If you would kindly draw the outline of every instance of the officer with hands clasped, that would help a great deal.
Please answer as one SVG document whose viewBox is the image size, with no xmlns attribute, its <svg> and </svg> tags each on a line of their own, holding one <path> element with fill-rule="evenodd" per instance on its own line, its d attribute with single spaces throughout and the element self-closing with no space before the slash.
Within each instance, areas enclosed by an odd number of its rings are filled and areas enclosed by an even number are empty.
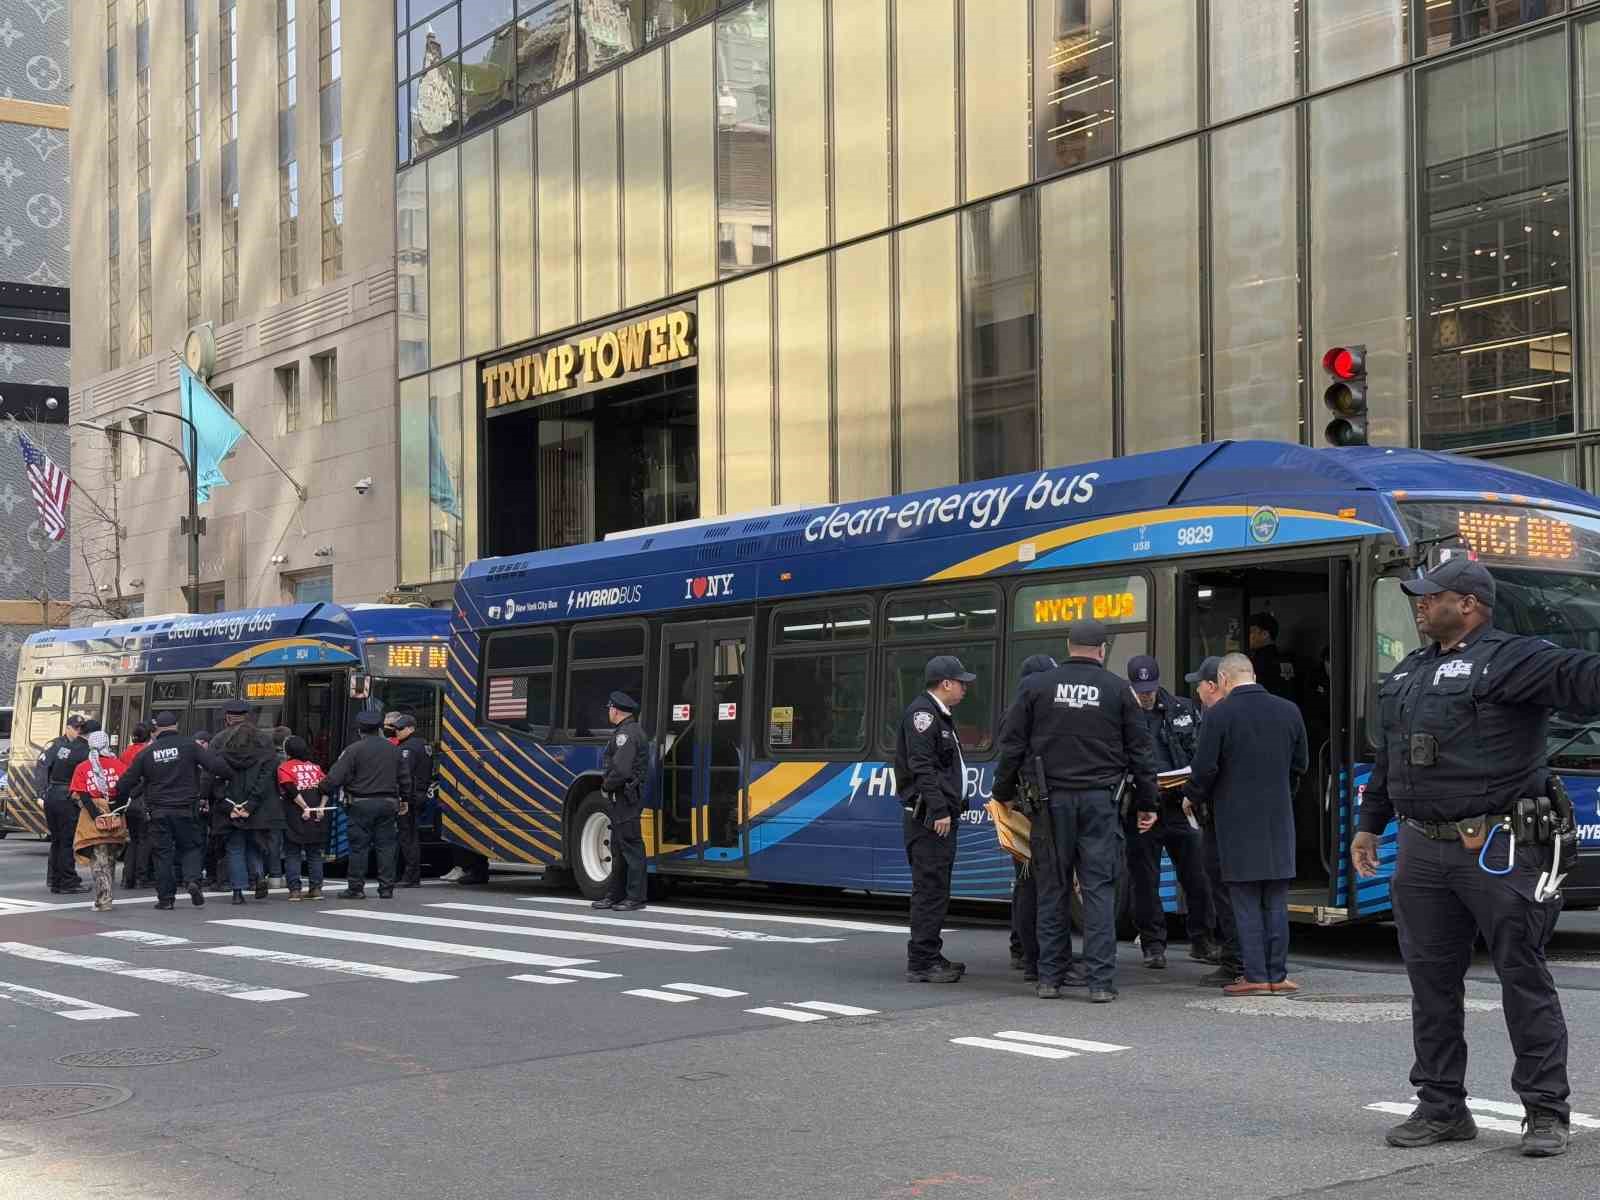
<svg viewBox="0 0 1600 1200">
<path fill-rule="evenodd" d="M 1546 878 L 1557 828 L 1572 838 L 1570 807 L 1558 782 L 1544 769 L 1550 711 L 1591 713 L 1600 708 L 1600 654 L 1560 648 L 1542 639 L 1513 635 L 1493 627 L 1496 585 L 1487 569 L 1458 552 L 1402 588 L 1416 599 L 1416 624 L 1426 643 L 1401 662 L 1378 686 L 1379 743 L 1351 848 L 1355 870 L 1365 878 L 1377 873 L 1379 835 L 1398 817 L 1397 855 L 1390 895 L 1412 990 L 1415 1062 L 1410 1077 L 1420 1099 L 1412 1117 L 1387 1132 L 1389 1145 L 1410 1148 L 1476 1137 L 1465 1088 L 1464 981 L 1478 933 L 1482 933 L 1501 984 L 1505 1019 L 1517 1060 L 1511 1080 L 1525 1107 L 1522 1153 L 1542 1158 L 1566 1152 L 1569 1134 L 1568 1038 L 1562 1008 L 1543 953 L 1561 906 Z"/>
<path fill-rule="evenodd" d="M 1153 828 L 1159 809 L 1151 738 L 1140 707 L 1127 682 L 1103 668 L 1108 632 L 1100 621 L 1079 620 L 1068 627 L 1069 660 L 1055 670 L 1031 676 L 1018 701 L 1019 719 L 1006 724 L 992 795 L 1003 803 L 1013 803 L 1023 770 L 1041 772 L 1048 795 L 1049 820 L 1034 822 L 1033 859 L 1039 866 L 1039 982 L 1035 993 L 1042 999 L 1059 999 L 1061 986 L 1089 986 L 1091 1003 L 1109 1003 L 1118 996 L 1113 982 L 1116 961 L 1115 886 L 1124 859 L 1123 796 L 1131 774 L 1138 832 Z M 1084 974 L 1072 962 L 1068 889 L 1076 872 L 1084 906 Z M 1047 826 L 1052 834 L 1047 845 L 1043 832 Z"/>
<path fill-rule="evenodd" d="M 349 869 L 346 889 L 338 895 L 342 899 L 365 899 L 365 882 L 369 853 L 376 851 L 380 899 L 393 899 L 397 848 L 397 815 L 401 801 L 413 792 L 408 759 L 381 735 L 382 714 L 369 710 L 357 714 L 357 725 L 361 736 L 345 748 L 317 789 L 322 796 L 331 796 L 342 789 L 347 820 Z"/>
<path fill-rule="evenodd" d="M 926 687 L 905 709 L 897 732 L 895 770 L 899 801 L 904 811 L 903 829 L 912 884 L 906 978 L 908 982 L 957 983 L 964 974 L 966 964 L 944 958 L 941 930 L 949 906 L 953 866 L 957 850 L 957 825 L 964 810 L 964 761 L 952 712 L 977 678 L 953 655 L 938 655 L 927 661 L 924 673 Z"/>
<path fill-rule="evenodd" d="M 609 798 L 613 863 L 607 896 L 593 902 L 592 908 L 634 912 L 646 907 L 646 865 L 641 823 L 648 758 L 645 733 L 636 716 L 639 702 L 620 690 L 609 695 L 607 715 L 613 731 L 602 754 L 602 793 Z"/>
<path fill-rule="evenodd" d="M 79 809 L 70 794 L 69 785 L 78 765 L 89 757 L 87 738 L 92 723 L 80 714 L 72 714 L 66 718 L 63 733 L 45 747 L 38 761 L 40 788 L 51 847 L 47 859 L 47 885 L 51 893 L 74 893 L 86 890 L 76 869 L 73 850 L 74 837 Z"/>
</svg>

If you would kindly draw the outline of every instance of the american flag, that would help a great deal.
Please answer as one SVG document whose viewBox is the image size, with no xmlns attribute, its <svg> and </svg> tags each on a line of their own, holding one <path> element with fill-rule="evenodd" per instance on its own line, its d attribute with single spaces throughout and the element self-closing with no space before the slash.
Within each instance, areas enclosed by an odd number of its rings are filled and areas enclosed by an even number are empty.
<svg viewBox="0 0 1600 1200">
<path fill-rule="evenodd" d="M 488 687 L 488 699 L 486 715 L 489 720 L 519 721 L 526 719 L 528 708 L 528 681 L 526 677 L 499 677 L 490 679 Z"/>
<path fill-rule="evenodd" d="M 68 530 L 66 507 L 71 489 L 71 481 L 68 475 L 59 469 L 47 455 L 19 431 L 18 438 L 31 490 L 47 537 L 54 541 L 64 537 Z"/>
</svg>

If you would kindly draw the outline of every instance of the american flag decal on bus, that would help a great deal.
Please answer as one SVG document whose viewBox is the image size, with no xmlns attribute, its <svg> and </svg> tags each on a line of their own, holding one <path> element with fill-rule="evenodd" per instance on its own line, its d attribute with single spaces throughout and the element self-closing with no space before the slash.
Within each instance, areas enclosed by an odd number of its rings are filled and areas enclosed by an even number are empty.
<svg viewBox="0 0 1600 1200">
<path fill-rule="evenodd" d="M 516 721 L 526 719 L 528 706 L 528 681 L 526 677 L 502 677 L 489 680 L 486 716 L 490 720 Z"/>
</svg>

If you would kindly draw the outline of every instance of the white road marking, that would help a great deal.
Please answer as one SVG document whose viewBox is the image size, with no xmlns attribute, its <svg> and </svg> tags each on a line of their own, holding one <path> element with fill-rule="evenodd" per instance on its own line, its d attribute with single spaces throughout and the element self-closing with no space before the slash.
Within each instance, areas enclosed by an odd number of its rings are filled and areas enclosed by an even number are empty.
<svg viewBox="0 0 1600 1200">
<path fill-rule="evenodd" d="M 197 952 L 228 957 L 266 961 L 281 965 L 328 971 L 347 975 L 405 983 L 419 983 L 457 979 L 455 975 L 393 967 L 384 965 L 325 958 L 247 946 L 197 947 Z"/>
<path fill-rule="evenodd" d="M 0 916 L 15 915 L 23 911 L 63 911 L 93 908 L 94 900 L 77 902 L 49 903 L 30 901 L 14 901 L 18 904 L 27 903 L 31 908 L 14 912 L 5 911 L 3 904 L 8 902 L 0 902 Z M 142 905 L 155 908 L 150 892 L 113 899 L 113 906 L 131 906 Z M 424 888 L 447 887 L 452 885 L 429 879 L 421 884 Z M 187 903 L 187 892 L 180 887 L 175 898 L 181 903 Z M 271 895 L 287 895 L 287 888 L 272 888 Z M 215 901 L 225 893 L 215 893 L 207 892 L 206 896 Z"/>
<path fill-rule="evenodd" d="M 746 996 L 748 992 L 714 986 L 691 983 L 670 983 L 663 985 L 665 989 L 684 992 L 717 998 L 732 998 Z"/>
<path fill-rule="evenodd" d="M 1517 1117 L 1519 1121 L 1525 1113 L 1525 1107 L 1519 1103 L 1500 1102 L 1469 1097 L 1466 1104 L 1476 1115 L 1479 1111 Z M 1582 1113 L 1570 1113 L 1570 1124 L 1577 1128 L 1600 1129 L 1600 1120 Z"/>
<path fill-rule="evenodd" d="M 1281 996 L 1217 997 L 1187 1001 L 1184 1007 L 1234 1015 L 1287 1018 L 1335 1023 L 1409 1022 L 1412 1017 L 1410 1002 L 1360 1002 L 1306 1003 Z M 1500 1002 L 1468 997 L 1463 1004 L 1468 1014 L 1500 1011 Z"/>
<path fill-rule="evenodd" d="M 790 1002 L 790 1007 L 814 1011 L 825 1014 L 843 1016 L 856 1016 L 877 1015 L 880 1010 L 819 1001 L 806 1001 L 802 1002 Z"/>
<path fill-rule="evenodd" d="M 6 915 L 50 909 L 54 906 L 46 902 L 17 898 L 6 897 L 0 899 L 0 915 Z"/>
<path fill-rule="evenodd" d="M 29 960 L 74 967 L 125 977 L 166 984 L 184 989 L 249 1001 L 268 1002 L 305 997 L 305 993 L 280 989 L 258 988 L 215 977 L 162 968 L 137 968 L 118 959 L 72 954 L 53 949 L 15 942 L 0 942 L 0 951 Z"/>
<path fill-rule="evenodd" d="M 722 947 L 602 934 L 595 934 L 489 922 L 471 921 L 411 914 L 341 908 L 324 910 L 322 915 L 335 915 L 355 919 L 495 933 L 501 933 L 630 948 L 697 953 L 721 951 Z"/>
<path fill-rule="evenodd" d="M 803 917 L 790 915 L 655 905 L 651 904 L 644 911 L 656 914 L 735 920 L 838 929 L 850 931 L 891 933 L 905 935 L 909 929 L 907 925 L 895 925 L 836 918 Z M 527 903 L 575 906 L 588 906 L 589 902 L 576 897 L 524 897 Z"/>
<path fill-rule="evenodd" d="M 1475 1122 L 1479 1127 L 1504 1132 L 1521 1134 L 1520 1120 L 1514 1121 L 1480 1115 L 1473 1113 Z M 1394 1102 L 1381 1102 L 1365 1106 L 1369 1110 L 1409 1117 L 1414 1110 L 1415 1104 L 1405 1104 Z"/>
<path fill-rule="evenodd" d="M 570 958 L 431 940 L 343 930 L 330 930 L 312 926 L 248 919 L 213 920 L 211 924 L 344 942 L 377 945 L 455 955 L 463 957 L 527 966 L 548 967 L 563 967 L 585 965 L 595 960 Z"/>
<path fill-rule="evenodd" d="M 680 1003 L 691 1002 L 697 998 L 691 995 L 686 995 L 676 992 L 645 988 L 624 990 L 623 994 L 673 1003 Z"/>
<path fill-rule="evenodd" d="M 0 998 L 43 1011 L 71 1020 L 97 1020 L 136 1016 L 136 1013 L 104 1006 L 85 1000 L 19 985 L 0 982 Z"/>
<path fill-rule="evenodd" d="M 576 980 L 551 975 L 531 974 L 518 974 L 507 977 L 512 980 L 541 984 L 552 985 L 571 983 Z"/>
<path fill-rule="evenodd" d="M 729 929 L 716 926 L 652 921 L 563 912 L 541 912 L 539 919 L 599 925 L 652 929 L 675 933 L 685 933 L 738 941 L 797 944 L 824 944 L 843 940 L 835 937 L 807 937 L 770 934 L 760 931 Z M 454 902 L 430 903 L 428 908 L 528 917 L 532 914 L 526 909 L 511 907 Z"/>
<path fill-rule="evenodd" d="M 984 1037 L 959 1037 L 950 1039 L 952 1044 L 1002 1051 L 1029 1056 L 1057 1060 L 1079 1056 L 1076 1051 Z"/>
<path fill-rule="evenodd" d="M 828 1019 L 823 1014 L 778 1007 L 767 1006 L 747 1009 L 747 1013 L 778 1018 L 794 1022 L 808 1022 Z"/>
<path fill-rule="evenodd" d="M 1091 1053 L 1112 1053 L 1131 1049 L 1126 1046 L 1095 1041 L 1017 1031 L 1001 1031 L 993 1035 L 997 1038 L 1046 1046 L 1050 1046 Z"/>
<path fill-rule="evenodd" d="M 102 931 L 99 936 L 155 947 L 172 947 L 190 944 L 189 939 L 151 932 L 135 930 Z"/>
<path fill-rule="evenodd" d="M 623 976 L 619 973 L 594 971 L 578 968 L 559 968 L 551 973 L 558 975 L 567 976 L 577 979 L 600 980 L 619 978 Z"/>
</svg>

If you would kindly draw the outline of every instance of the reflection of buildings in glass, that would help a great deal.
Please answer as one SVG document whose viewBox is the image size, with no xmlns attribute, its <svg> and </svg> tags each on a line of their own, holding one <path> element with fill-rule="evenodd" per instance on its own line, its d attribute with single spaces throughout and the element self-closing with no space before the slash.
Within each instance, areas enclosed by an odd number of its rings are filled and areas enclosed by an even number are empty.
<svg viewBox="0 0 1600 1200">
<path fill-rule="evenodd" d="M 1114 115 L 1116 54 L 1112 5 L 1091 3 L 1087 0 L 1056 0 L 1056 37 L 1044 51 L 1040 67 L 1044 87 L 1040 99 L 1045 161 L 1051 170 L 1066 169 L 1111 153 Z"/>
<path fill-rule="evenodd" d="M 577 41 L 576 26 L 564 3 L 521 19 L 516 27 L 516 63 L 520 80 L 519 101 L 527 102 L 572 82 L 577 75 Z"/>
<path fill-rule="evenodd" d="M 472 51 L 472 61 L 463 60 L 460 88 L 461 92 L 463 129 L 469 129 L 500 112 L 509 110 L 513 99 L 517 62 L 517 26 L 506 26 L 495 34 L 487 48 Z"/>
<path fill-rule="evenodd" d="M 457 82 L 448 68 L 438 69 L 442 57 L 440 41 L 431 30 L 427 33 L 423 64 L 425 72 L 420 83 L 414 117 L 419 129 L 429 137 L 437 137 L 451 129 L 457 118 Z"/>
<path fill-rule="evenodd" d="M 720 265 L 724 272 L 768 264 L 772 254 L 772 171 L 771 77 L 767 9 L 752 9 L 737 20 L 725 20 L 718 26 L 717 55 L 718 184 Z"/>
<path fill-rule="evenodd" d="M 1425 4 L 1426 30 L 1426 53 L 1430 54 L 1507 30 L 1519 25 L 1569 10 L 1568 0 L 1430 0 Z"/>
<path fill-rule="evenodd" d="M 616 59 L 633 52 L 637 46 L 627 0 L 580 0 L 581 23 L 584 34 L 587 65 L 589 70 L 595 70 Z"/>
</svg>

